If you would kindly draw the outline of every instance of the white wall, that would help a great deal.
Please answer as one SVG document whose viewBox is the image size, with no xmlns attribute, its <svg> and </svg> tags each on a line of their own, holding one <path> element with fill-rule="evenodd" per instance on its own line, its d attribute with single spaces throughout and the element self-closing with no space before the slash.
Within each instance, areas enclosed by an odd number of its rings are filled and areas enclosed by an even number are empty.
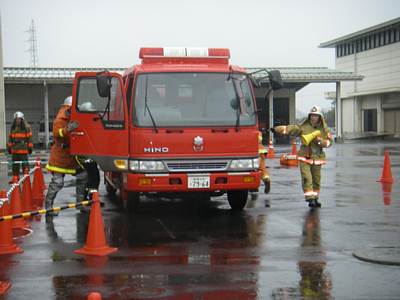
<svg viewBox="0 0 400 300">
<path fill-rule="evenodd" d="M 391 44 L 350 55 L 336 58 L 336 69 L 346 71 L 354 72 L 358 74 L 364 75 L 364 80 L 357 82 L 344 82 L 342 85 L 342 95 L 344 99 L 354 93 L 378 93 L 384 91 L 395 89 L 400 89 L 400 42 Z"/>
</svg>

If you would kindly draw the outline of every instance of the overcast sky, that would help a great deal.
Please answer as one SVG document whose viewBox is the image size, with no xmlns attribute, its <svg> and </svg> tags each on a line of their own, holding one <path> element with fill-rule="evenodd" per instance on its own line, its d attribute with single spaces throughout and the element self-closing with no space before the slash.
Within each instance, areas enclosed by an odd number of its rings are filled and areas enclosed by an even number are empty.
<svg viewBox="0 0 400 300">
<path fill-rule="evenodd" d="M 335 67 L 334 49 L 318 49 L 319 44 L 364 28 L 375 25 L 400 16 L 400 1 L 396 0 L 253 0 L 197 0 L 154 0 L 150 1 L 128 0 L 0 0 L 0 11 L 2 20 L 3 54 L 4 67 L 30 66 L 29 37 L 27 31 L 33 18 L 36 24 L 39 67 L 127 67 L 139 62 L 138 55 L 139 47 L 147 46 L 229 47 L 231 51 L 231 60 L 233 64 L 248 67 Z M 324 92 L 334 89 L 334 84 L 311 84 L 297 93 L 297 109 L 305 112 L 314 104 L 318 104 L 325 108 L 330 108 L 330 102 L 324 99 Z"/>
</svg>

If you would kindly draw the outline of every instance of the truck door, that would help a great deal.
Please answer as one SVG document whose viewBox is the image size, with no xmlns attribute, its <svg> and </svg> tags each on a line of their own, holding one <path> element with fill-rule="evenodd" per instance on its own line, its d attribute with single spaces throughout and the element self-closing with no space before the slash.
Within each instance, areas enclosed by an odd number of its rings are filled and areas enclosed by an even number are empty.
<svg viewBox="0 0 400 300">
<path fill-rule="evenodd" d="M 77 155 L 89 157 L 95 160 L 104 171 L 123 171 L 128 169 L 129 134 L 128 136 L 129 126 L 127 104 L 125 100 L 125 94 L 121 74 L 105 72 L 101 73 L 89 72 L 76 72 L 73 88 L 73 101 L 71 111 L 71 120 L 75 120 L 79 122 L 79 126 L 75 131 L 71 132 L 71 153 Z"/>
</svg>

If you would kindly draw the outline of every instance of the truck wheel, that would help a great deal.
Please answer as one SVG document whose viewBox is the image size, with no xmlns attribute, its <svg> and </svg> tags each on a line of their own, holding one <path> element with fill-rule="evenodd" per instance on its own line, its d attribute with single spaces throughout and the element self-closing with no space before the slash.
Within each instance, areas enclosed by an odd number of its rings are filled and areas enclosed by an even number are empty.
<svg viewBox="0 0 400 300">
<path fill-rule="evenodd" d="M 139 207 L 140 201 L 140 193 L 134 192 L 127 192 L 126 207 L 126 208 L 129 213 L 133 213 L 137 211 Z"/>
<path fill-rule="evenodd" d="M 233 210 L 240 211 L 238 210 L 243 210 L 246 204 L 248 195 L 248 191 L 246 190 L 242 190 L 238 191 L 227 191 L 228 201 L 232 209 Z"/>
</svg>

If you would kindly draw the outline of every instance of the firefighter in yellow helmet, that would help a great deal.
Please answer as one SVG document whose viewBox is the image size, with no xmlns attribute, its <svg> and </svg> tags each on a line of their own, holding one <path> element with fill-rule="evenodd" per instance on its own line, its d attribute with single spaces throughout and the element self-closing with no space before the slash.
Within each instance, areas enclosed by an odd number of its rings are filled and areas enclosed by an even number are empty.
<svg viewBox="0 0 400 300">
<path fill-rule="evenodd" d="M 23 113 L 19 111 L 14 113 L 14 118 L 9 135 L 8 144 L 7 146 L 9 154 L 11 154 L 13 163 L 12 166 L 12 170 L 13 176 L 19 176 L 20 166 L 22 166 L 22 171 L 29 169 L 28 160 L 28 154 L 31 154 L 33 148 L 31 127 L 26 121 Z"/>
<path fill-rule="evenodd" d="M 270 176 L 267 170 L 266 165 L 266 158 L 267 150 L 265 146 L 263 145 L 262 140 L 262 134 L 260 131 L 258 135 L 259 147 L 259 169 L 261 173 L 261 178 L 264 183 L 265 188 L 264 189 L 264 193 L 269 193 L 270 189 Z"/>
<path fill-rule="evenodd" d="M 323 149 L 331 146 L 333 140 L 319 106 L 313 106 L 310 111 L 307 119 L 298 125 L 277 126 L 271 129 L 271 131 L 284 135 L 300 136 L 301 140 L 301 146 L 298 152 L 298 157 L 302 181 L 302 186 L 304 193 L 305 199 L 308 203 L 309 207 L 321 207 L 321 205 L 318 201 L 320 192 L 321 166 L 326 163 Z"/>
</svg>

